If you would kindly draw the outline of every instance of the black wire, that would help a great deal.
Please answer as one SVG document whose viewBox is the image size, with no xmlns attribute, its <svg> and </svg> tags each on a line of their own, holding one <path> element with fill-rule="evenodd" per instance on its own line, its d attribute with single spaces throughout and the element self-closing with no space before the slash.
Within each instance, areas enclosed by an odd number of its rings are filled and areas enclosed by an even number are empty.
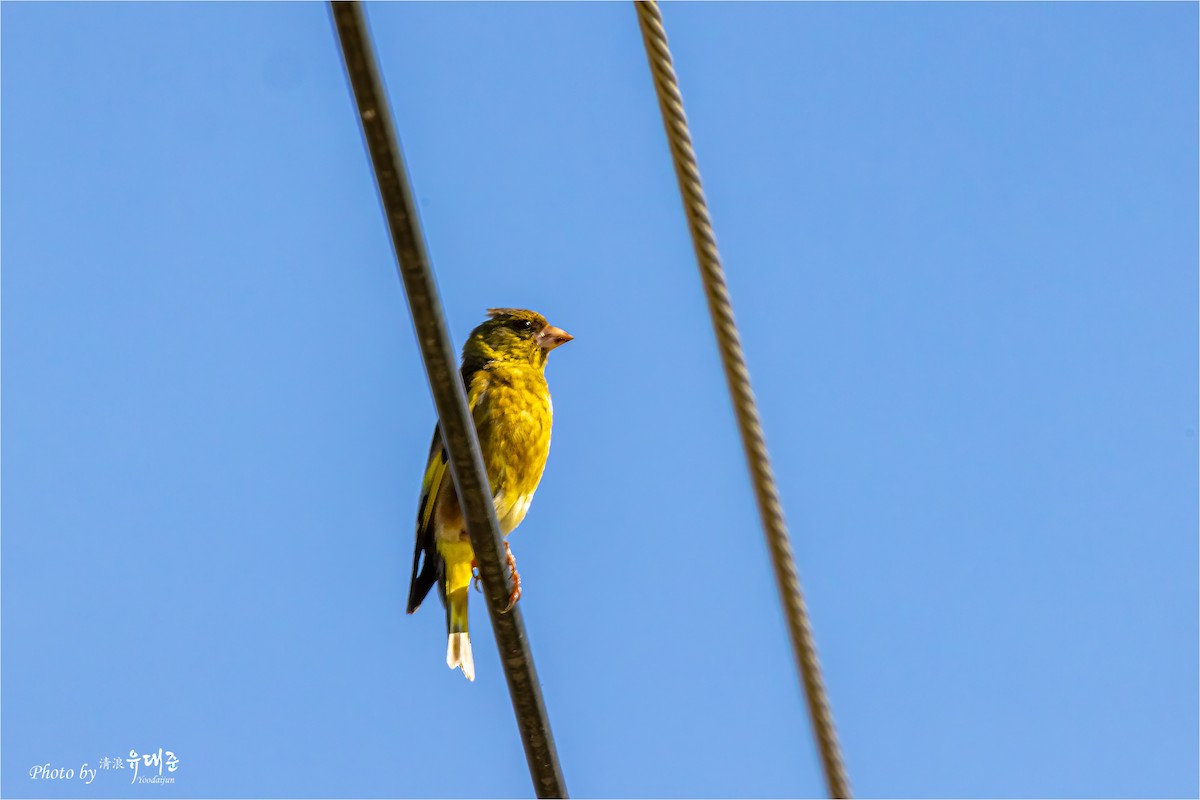
<svg viewBox="0 0 1200 800">
<path fill-rule="evenodd" d="M 330 5 L 390 233 L 437 412 L 449 462 L 483 582 L 492 623 L 536 794 L 542 798 L 568 797 L 521 614 L 517 607 L 505 614 L 511 589 L 494 509 L 479 446 L 427 253 L 361 3 L 330 1 Z M 464 723 L 463 746 L 467 746 L 469 724 Z"/>
</svg>

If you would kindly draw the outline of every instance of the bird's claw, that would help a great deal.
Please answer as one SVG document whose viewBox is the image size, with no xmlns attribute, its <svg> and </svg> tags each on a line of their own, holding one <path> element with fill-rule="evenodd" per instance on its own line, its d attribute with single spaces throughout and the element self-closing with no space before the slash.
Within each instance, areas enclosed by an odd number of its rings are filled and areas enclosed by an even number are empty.
<svg viewBox="0 0 1200 800">
<path fill-rule="evenodd" d="M 521 596 L 521 580 L 518 572 L 516 568 L 516 563 L 508 542 L 505 541 L 506 562 L 512 574 L 513 589 L 510 595 L 508 604 L 503 611 L 503 613 L 509 613 Z"/>
<path fill-rule="evenodd" d="M 481 581 L 481 575 L 476 561 L 472 560 L 471 564 L 472 576 L 472 582 L 473 586 L 477 592 L 482 592 Z"/>
</svg>

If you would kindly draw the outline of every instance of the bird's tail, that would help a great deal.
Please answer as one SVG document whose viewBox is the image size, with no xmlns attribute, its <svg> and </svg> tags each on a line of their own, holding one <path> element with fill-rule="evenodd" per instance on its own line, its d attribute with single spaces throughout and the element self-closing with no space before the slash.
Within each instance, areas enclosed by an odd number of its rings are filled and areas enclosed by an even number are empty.
<svg viewBox="0 0 1200 800">
<path fill-rule="evenodd" d="M 474 665 L 468 630 L 468 593 L 471 582 L 473 553 L 469 543 L 458 543 L 449 545 L 441 545 L 446 571 L 446 605 L 448 638 L 447 663 L 450 668 L 460 668 L 468 680 L 474 681 Z"/>
</svg>

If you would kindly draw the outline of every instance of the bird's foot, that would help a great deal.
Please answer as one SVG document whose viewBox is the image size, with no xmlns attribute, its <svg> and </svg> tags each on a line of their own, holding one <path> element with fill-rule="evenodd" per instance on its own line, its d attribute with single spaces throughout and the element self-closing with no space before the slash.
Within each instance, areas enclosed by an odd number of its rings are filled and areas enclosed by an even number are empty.
<svg viewBox="0 0 1200 800">
<path fill-rule="evenodd" d="M 505 614 L 512 609 L 521 596 L 521 580 L 518 572 L 516 568 L 516 563 L 509 544 L 506 540 L 505 544 L 506 561 L 512 575 L 513 589 L 509 599 L 509 603 L 504 610 Z"/>
<path fill-rule="evenodd" d="M 472 560 L 471 564 L 472 576 L 472 581 L 475 591 L 482 592 L 481 581 L 481 577 L 476 560 Z"/>
</svg>

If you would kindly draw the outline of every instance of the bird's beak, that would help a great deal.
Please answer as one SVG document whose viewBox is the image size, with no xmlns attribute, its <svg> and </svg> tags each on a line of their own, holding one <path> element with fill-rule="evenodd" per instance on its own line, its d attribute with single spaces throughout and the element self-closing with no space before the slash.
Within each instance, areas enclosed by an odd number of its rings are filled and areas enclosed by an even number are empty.
<svg viewBox="0 0 1200 800">
<path fill-rule="evenodd" d="M 547 352 L 567 342 L 571 341 L 574 337 L 563 330 L 554 326 L 548 325 L 535 336 L 538 345 Z"/>
</svg>

